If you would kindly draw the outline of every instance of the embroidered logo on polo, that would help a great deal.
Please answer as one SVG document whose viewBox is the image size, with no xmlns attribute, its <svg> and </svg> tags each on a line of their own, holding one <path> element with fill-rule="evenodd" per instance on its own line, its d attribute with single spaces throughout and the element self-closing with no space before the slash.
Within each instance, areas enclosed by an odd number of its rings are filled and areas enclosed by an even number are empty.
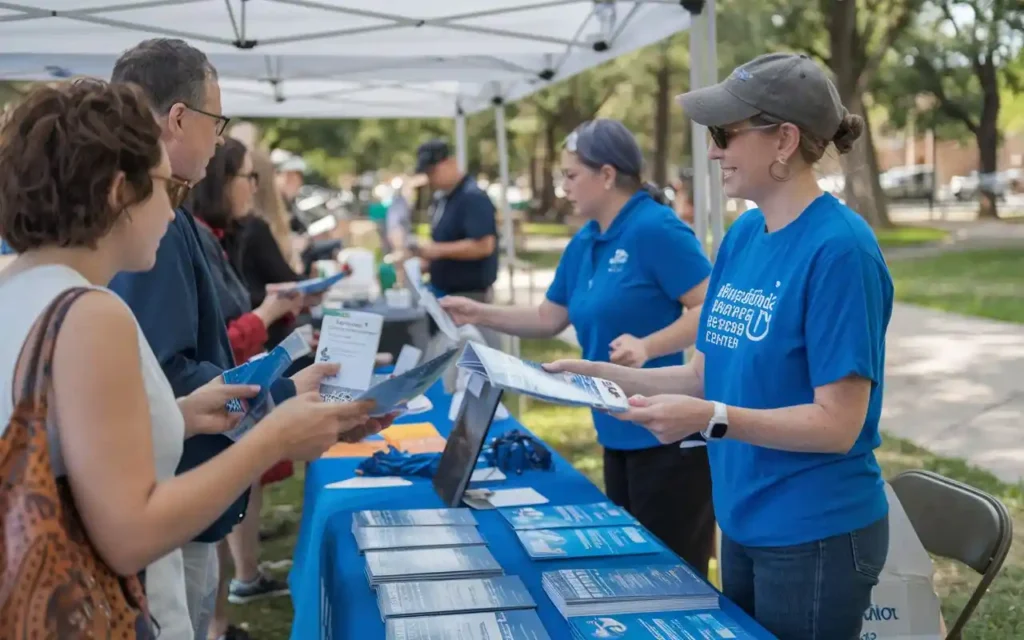
<svg viewBox="0 0 1024 640">
<path fill-rule="evenodd" d="M 731 349 L 736 349 L 742 340 L 753 342 L 762 341 L 768 334 L 778 297 L 775 293 L 767 292 L 760 288 L 752 289 L 738 289 L 727 283 L 719 288 L 712 303 L 704 329 L 706 342 Z M 776 281 L 775 288 L 781 287 L 781 282 Z"/>
<path fill-rule="evenodd" d="M 609 264 L 608 271 L 611 273 L 622 271 L 629 258 L 629 254 L 622 248 L 616 250 L 613 256 L 609 260 Z"/>
</svg>

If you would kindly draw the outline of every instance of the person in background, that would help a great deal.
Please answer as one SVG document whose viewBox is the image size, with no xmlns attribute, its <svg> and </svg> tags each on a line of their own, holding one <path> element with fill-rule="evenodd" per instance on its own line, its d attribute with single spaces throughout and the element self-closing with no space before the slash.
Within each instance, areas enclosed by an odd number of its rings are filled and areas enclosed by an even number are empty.
<svg viewBox="0 0 1024 640">
<path fill-rule="evenodd" d="M 695 216 L 693 186 L 693 180 L 691 176 L 681 173 L 676 185 L 676 194 L 674 202 L 674 209 L 681 220 L 691 226 L 694 224 Z"/>
<path fill-rule="evenodd" d="M 254 197 L 253 213 L 266 221 L 283 257 L 295 273 L 301 262 L 291 230 L 289 214 L 283 197 L 276 184 L 274 166 L 270 155 L 265 151 L 257 147 L 248 147 L 253 163 L 253 169 L 256 176 L 256 191 Z"/>
<path fill-rule="evenodd" d="M 305 162 L 301 157 L 285 153 L 279 155 L 280 160 L 275 167 L 276 171 L 275 182 L 278 189 L 284 200 L 290 215 L 289 223 L 292 232 L 305 235 L 307 231 L 307 225 L 297 207 L 297 200 L 299 192 L 304 184 L 304 175 L 308 168 Z"/>
<path fill-rule="evenodd" d="M 243 362 L 264 350 L 268 337 L 267 328 L 288 316 L 295 317 L 306 304 L 303 296 L 266 295 L 254 312 L 247 312 L 251 305 L 249 290 L 236 273 L 221 242 L 233 233 L 240 220 L 251 215 L 256 180 L 251 157 L 242 142 L 229 138 L 219 147 L 208 165 L 205 179 L 193 190 L 191 205 L 198 223 L 199 237 L 216 282 L 221 309 L 229 324 L 229 337 L 233 337 L 232 328 L 251 318 L 246 324 L 259 324 L 249 335 L 262 338 L 243 347 L 232 342 L 237 362 Z M 228 624 L 226 602 L 243 603 L 263 598 L 289 594 L 288 585 L 261 572 L 258 566 L 260 545 L 259 534 L 263 490 L 261 481 L 251 487 L 247 512 L 244 518 L 218 546 L 221 585 L 215 613 L 208 633 L 209 637 L 234 639 L 244 637 L 242 629 Z M 293 472 L 290 461 L 281 461 L 276 466 L 286 466 L 284 476 L 288 478 Z M 228 571 L 233 560 L 235 578 L 230 580 Z"/>
<path fill-rule="evenodd" d="M 316 459 L 350 429 L 370 425 L 367 406 L 328 405 L 311 393 L 281 403 L 232 447 L 176 473 L 186 440 L 227 430 L 235 424 L 223 407 L 230 398 L 251 398 L 257 389 L 211 382 L 176 394 L 129 307 L 104 287 L 118 272 L 147 271 L 155 265 L 162 237 L 179 219 L 171 209 L 187 191 L 187 184 L 175 175 L 147 96 L 131 85 L 90 80 L 36 86 L 18 103 L 0 132 L 0 232 L 19 255 L 0 275 L 0 434 L 12 423 L 13 398 L 30 364 L 22 349 L 41 329 L 40 314 L 69 289 L 88 289 L 70 307 L 55 345 L 47 433 L 51 464 L 60 486 L 69 488 L 75 511 L 99 557 L 116 573 L 130 577 L 144 571 L 145 596 L 160 640 L 191 640 L 195 637 L 189 612 L 181 547 L 214 522 L 260 474 L 283 456 L 303 460 Z M 51 623 L 81 626 L 81 620 L 52 619 L 69 612 L 58 606 L 47 610 Z M 17 550 L 18 533 L 8 527 L 7 551 Z"/>
<path fill-rule="evenodd" d="M 391 183 L 392 194 L 386 216 L 386 230 L 390 251 L 394 252 L 405 253 L 414 237 L 412 208 L 404 192 L 405 185 L 403 179 L 396 176 Z"/>
<path fill-rule="evenodd" d="M 195 222 L 190 212 L 176 201 L 174 219 L 160 243 L 154 268 L 143 272 L 118 274 L 109 285 L 132 309 L 176 395 L 187 395 L 236 365 L 210 265 L 203 252 Z M 221 114 L 220 90 L 216 71 L 203 53 L 180 39 L 150 39 L 125 52 L 114 65 L 112 83 L 135 85 L 143 90 L 159 122 L 175 179 L 191 185 L 200 181 L 229 120 Z M 206 636 L 217 593 L 219 564 L 215 547 L 245 515 L 249 491 L 244 491 L 209 527 L 183 548 L 188 606 L 195 636 L 200 640 Z M 321 379 L 338 369 L 320 363 L 274 383 L 269 390 L 276 404 L 298 394 L 317 391 Z M 186 440 L 178 471 L 184 473 L 230 448 L 233 440 L 221 434 L 199 434 Z"/>
<path fill-rule="evenodd" d="M 685 115 L 708 128 L 713 142 L 708 156 L 721 164 L 726 196 L 753 200 L 759 206 L 743 214 L 728 230 L 716 259 L 701 320 L 696 356 L 685 366 L 642 372 L 603 363 L 554 362 L 549 369 L 593 375 L 617 381 L 633 399 L 623 419 L 643 424 L 662 442 L 700 433 L 708 441 L 716 511 L 722 531 L 721 565 L 723 592 L 775 636 L 789 640 L 856 640 L 889 549 L 888 507 L 882 475 L 873 450 L 880 445 L 879 423 L 884 390 L 885 334 L 892 313 L 893 283 L 874 233 L 862 217 L 819 188 L 813 168 L 831 145 L 846 154 L 864 129 L 863 119 L 847 111 L 826 72 L 805 54 L 767 54 L 741 65 L 724 82 L 680 96 Z"/>
<path fill-rule="evenodd" d="M 561 258 L 545 301 L 535 308 L 498 307 L 454 295 L 440 301 L 458 324 L 475 324 L 526 338 L 554 337 L 571 325 L 575 330 L 585 358 L 633 367 L 659 368 L 683 363 L 682 350 L 693 344 L 711 266 L 692 230 L 650 194 L 662 195 L 656 188 L 645 188 L 641 181 L 642 153 L 633 135 L 617 120 L 595 120 L 582 124 L 567 138 L 561 161 L 566 197 L 588 221 L 572 239 Z M 714 543 L 715 527 L 707 450 L 703 446 L 680 448 L 679 442 L 661 442 L 641 426 L 625 423 L 597 410 L 592 413 L 599 441 L 604 448 L 604 488 L 610 500 L 627 510 L 676 553 L 704 575 Z"/>
<path fill-rule="evenodd" d="M 369 220 L 375 225 L 383 254 L 387 254 L 391 252 L 391 248 L 387 235 L 387 228 L 386 223 L 388 207 L 386 200 L 386 193 L 387 187 L 383 184 L 378 186 L 374 189 L 373 198 L 368 206 L 367 213 Z"/>
</svg>

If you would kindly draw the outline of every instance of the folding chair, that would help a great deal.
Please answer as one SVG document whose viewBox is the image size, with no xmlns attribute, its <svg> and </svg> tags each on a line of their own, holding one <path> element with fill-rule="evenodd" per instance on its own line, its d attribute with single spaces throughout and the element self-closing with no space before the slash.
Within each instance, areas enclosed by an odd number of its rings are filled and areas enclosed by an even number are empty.
<svg viewBox="0 0 1024 640">
<path fill-rule="evenodd" d="M 1012 521 L 1007 509 L 999 500 L 980 490 L 929 471 L 913 470 L 898 474 L 890 483 L 924 547 L 930 554 L 958 561 L 970 567 L 982 576 L 974 592 L 946 636 L 947 640 L 959 640 L 964 627 L 1004 563 L 1012 541 Z"/>
</svg>

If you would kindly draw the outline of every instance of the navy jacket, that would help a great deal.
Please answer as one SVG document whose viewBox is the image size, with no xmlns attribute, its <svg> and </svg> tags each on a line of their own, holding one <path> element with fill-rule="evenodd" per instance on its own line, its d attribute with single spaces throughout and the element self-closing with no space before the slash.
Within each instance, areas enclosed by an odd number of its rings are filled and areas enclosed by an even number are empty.
<svg viewBox="0 0 1024 640">
<path fill-rule="evenodd" d="M 154 269 L 143 273 L 121 273 L 109 285 L 130 306 L 177 396 L 185 396 L 234 366 L 233 356 L 210 267 L 202 250 L 194 220 L 184 209 L 179 209 L 160 244 Z M 230 446 L 232 441 L 224 435 L 195 435 L 186 440 L 177 473 L 182 473 L 205 462 Z M 229 507 L 228 511 L 195 539 L 200 542 L 218 542 L 244 517 L 248 501 L 247 491 Z M 272 396 L 278 404 L 295 394 L 294 382 L 282 378 L 271 389 Z"/>
</svg>

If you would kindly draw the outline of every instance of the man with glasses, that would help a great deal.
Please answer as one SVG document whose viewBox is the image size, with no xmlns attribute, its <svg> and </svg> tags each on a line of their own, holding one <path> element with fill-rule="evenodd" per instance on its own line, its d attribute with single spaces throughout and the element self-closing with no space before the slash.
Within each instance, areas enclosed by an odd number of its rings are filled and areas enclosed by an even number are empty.
<svg viewBox="0 0 1024 640">
<path fill-rule="evenodd" d="M 143 89 L 162 128 L 173 174 L 175 216 L 159 246 L 155 267 L 146 273 L 119 274 L 109 286 L 130 305 L 177 396 L 185 396 L 235 365 L 210 268 L 199 243 L 195 220 L 183 204 L 189 186 L 201 180 L 229 121 L 221 113 L 221 95 L 216 71 L 205 54 L 181 40 L 152 38 L 125 52 L 115 64 L 111 82 L 130 82 Z M 218 587 L 217 545 L 245 515 L 249 496 L 247 491 L 211 527 L 183 547 L 186 602 L 196 640 L 205 640 L 214 610 Z M 178 472 L 196 467 L 226 449 L 232 442 L 224 435 L 196 435 L 185 441 Z M 281 379 L 270 388 L 276 404 L 300 392 L 317 390 L 325 368 L 314 365 L 289 379 Z M 180 603 L 150 602 L 150 611 L 159 623 L 162 611 Z M 242 629 L 231 628 L 222 638 L 237 640 L 249 637 Z M 180 637 L 167 630 L 168 637 Z"/>
</svg>

